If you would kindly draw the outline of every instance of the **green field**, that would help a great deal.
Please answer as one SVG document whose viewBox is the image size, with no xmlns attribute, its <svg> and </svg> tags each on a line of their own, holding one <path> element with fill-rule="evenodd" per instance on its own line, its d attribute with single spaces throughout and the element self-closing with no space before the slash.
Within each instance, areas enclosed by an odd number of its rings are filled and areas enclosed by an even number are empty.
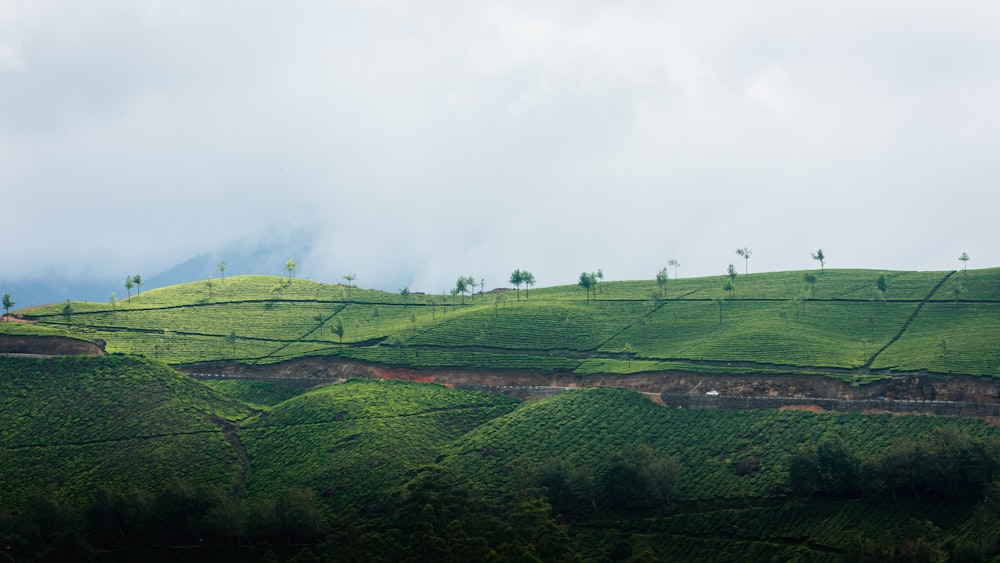
<svg viewBox="0 0 1000 563">
<path fill-rule="evenodd" d="M 176 556 L 171 547 L 199 543 L 227 553 L 241 543 L 259 546 L 236 552 L 242 560 L 260 560 L 272 548 L 290 558 L 305 545 L 323 559 L 382 560 L 417 553 L 462 559 L 514 558 L 603 561 L 612 553 L 631 553 L 624 560 L 769 560 L 775 557 L 827 561 L 905 559 L 914 549 L 934 557 L 1000 557 L 1000 430 L 979 420 L 942 417 L 664 408 L 629 389 L 582 388 L 526 403 L 497 394 L 400 381 L 359 380 L 311 389 L 291 389 L 269 382 L 216 381 L 204 385 L 151 360 L 111 354 L 94 358 L 0 358 L 0 395 L 6 419 L 0 438 L 0 474 L 6 493 L 0 505 L 0 533 L 15 560 L 81 558 L 86 544 L 129 559 L 155 545 Z M 818 479 L 836 476 L 836 483 L 806 490 L 793 468 L 818 450 Z M 215 559 L 219 551 L 188 551 L 193 559 Z M 829 472 L 834 467 L 853 467 L 853 478 Z M 532 536 L 533 547 L 514 541 Z"/>
<path fill-rule="evenodd" d="M 56 331 L 81 338 L 106 340 L 109 351 L 142 354 L 176 365 L 225 360 L 262 365 L 315 355 L 425 368 L 450 367 L 617 373 L 659 371 L 669 365 L 715 373 L 714 366 L 733 365 L 792 371 L 801 367 L 843 378 L 845 370 L 860 370 L 868 379 L 900 372 L 926 372 L 996 377 L 1000 371 L 1000 325 L 995 322 L 1000 304 L 1000 268 L 965 272 L 883 272 L 872 270 L 829 270 L 819 273 L 814 287 L 804 281 L 805 271 L 738 275 L 733 293 L 723 292 L 724 277 L 670 280 L 661 293 L 655 281 L 603 282 L 590 300 L 577 285 L 533 289 L 518 300 L 513 292 L 470 295 L 465 297 L 398 294 L 266 276 L 240 276 L 212 282 L 211 296 L 205 281 L 152 290 L 118 303 L 71 303 L 68 316 L 64 303 L 19 312 L 38 324 L 29 329 L 8 322 L 0 331 Z M 876 279 L 884 274 L 888 287 L 884 297 L 877 294 Z"/>
</svg>

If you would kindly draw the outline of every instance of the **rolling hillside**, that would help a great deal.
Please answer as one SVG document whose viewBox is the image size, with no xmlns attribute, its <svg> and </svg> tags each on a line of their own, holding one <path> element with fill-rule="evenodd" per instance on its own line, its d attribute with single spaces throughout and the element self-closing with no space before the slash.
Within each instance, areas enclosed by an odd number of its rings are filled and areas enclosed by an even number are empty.
<svg viewBox="0 0 1000 563">
<path fill-rule="evenodd" d="M 963 395 L 994 403 L 1000 356 L 1000 269 L 959 272 L 825 271 L 808 284 L 803 271 L 739 276 L 731 293 L 721 290 L 728 277 L 672 280 L 662 290 L 654 281 L 602 282 L 589 297 L 576 285 L 458 297 L 406 295 L 273 277 L 244 276 L 146 291 L 118 303 L 64 303 L 16 312 L 22 321 L 0 323 L 13 357 L 0 357 L 0 478 L 7 492 L 0 504 L 0 535 L 14 559 L 129 558 L 156 545 L 169 560 L 176 546 L 203 546 L 191 556 L 212 560 L 239 549 L 239 560 L 265 560 L 270 549 L 289 560 L 304 547 L 327 559 L 394 560 L 403 552 L 412 558 L 586 560 L 881 560 L 910 558 L 983 560 L 1000 555 L 1000 436 L 983 419 L 828 412 L 668 408 L 650 401 L 666 386 L 705 397 L 702 378 L 733 394 L 835 396 L 886 394 L 901 381 L 923 388 L 960 380 Z M 105 343 L 105 356 L 21 357 L 33 338 Z M 539 383 L 567 389 L 552 397 L 525 402 L 482 389 Z M 190 378 L 169 366 L 197 372 L 203 369 L 267 379 Z M 447 382 L 456 388 L 386 378 Z M 876 292 L 878 276 L 885 275 L 886 293 Z"/>
<path fill-rule="evenodd" d="M 8 492 L 0 504 L 0 532 L 15 558 L 79 558 L 83 544 L 127 559 L 160 545 L 169 560 L 176 545 L 205 544 L 187 556 L 215 560 L 223 553 L 240 553 L 241 560 L 255 560 L 274 548 L 290 559 L 305 544 L 330 558 L 377 560 L 429 548 L 421 541 L 434 536 L 441 550 L 482 559 L 491 548 L 509 554 L 550 549 L 542 560 L 606 560 L 612 552 L 683 561 L 791 558 L 840 562 L 880 553 L 904 553 L 918 542 L 931 553 L 996 553 L 1000 516 L 993 506 L 1000 477 L 1000 433 L 981 420 L 944 417 L 845 414 L 771 410 L 736 411 L 665 408 L 630 390 L 601 388 L 571 390 L 548 399 L 525 403 L 497 394 L 400 381 L 357 380 L 309 389 L 280 389 L 270 382 L 218 381 L 204 385 L 151 360 L 110 354 L 94 358 L 0 358 L 6 424 L 0 436 L 0 475 Z M 793 469 L 818 447 L 822 466 L 824 448 L 834 447 L 839 459 L 854 460 L 854 477 L 810 493 Z M 537 533 L 555 545 L 519 546 L 510 538 Z M 905 462 L 906 472 L 891 468 Z"/>
<path fill-rule="evenodd" d="M 405 295 L 274 277 L 245 276 L 179 285 L 146 292 L 117 303 L 68 303 L 20 311 L 40 329 L 49 328 L 84 338 L 106 340 L 108 351 L 141 354 L 179 366 L 216 361 L 233 361 L 248 365 L 265 365 L 302 357 L 317 356 L 421 368 L 525 369 L 582 374 L 628 374 L 675 371 L 710 373 L 814 373 L 858 383 L 905 373 L 956 374 L 995 377 L 1000 371 L 1000 325 L 994 322 L 1000 312 L 1000 268 L 962 272 L 883 272 L 867 270 L 830 270 L 816 274 L 816 283 L 806 283 L 806 271 L 738 275 L 732 292 L 723 292 L 724 277 L 670 280 L 662 291 L 654 281 L 608 282 L 599 284 L 590 300 L 579 286 L 539 288 L 518 295 L 511 291 L 463 296 Z M 883 296 L 877 289 L 878 276 L 885 276 L 887 288 Z"/>
</svg>

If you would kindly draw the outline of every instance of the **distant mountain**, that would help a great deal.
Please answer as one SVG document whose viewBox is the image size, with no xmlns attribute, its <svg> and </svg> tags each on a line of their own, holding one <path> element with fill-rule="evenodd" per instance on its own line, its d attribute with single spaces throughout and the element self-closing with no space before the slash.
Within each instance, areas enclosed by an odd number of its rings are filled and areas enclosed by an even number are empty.
<svg viewBox="0 0 1000 563">
<path fill-rule="evenodd" d="M 258 274 L 281 275 L 286 260 L 293 256 L 303 256 L 311 252 L 313 237 L 311 232 L 300 231 L 284 237 L 277 237 L 273 240 L 249 242 L 243 241 L 232 243 L 219 250 L 200 254 L 153 275 L 143 275 L 143 289 L 146 290 L 205 279 L 211 276 L 219 277 L 218 266 L 223 259 L 227 264 L 225 276 Z M 16 302 L 15 309 L 67 301 L 108 302 L 113 291 L 118 298 L 125 298 L 124 273 L 118 281 L 105 281 L 90 279 L 50 278 L 11 282 L 0 278 L 0 294 L 9 293 Z"/>
</svg>

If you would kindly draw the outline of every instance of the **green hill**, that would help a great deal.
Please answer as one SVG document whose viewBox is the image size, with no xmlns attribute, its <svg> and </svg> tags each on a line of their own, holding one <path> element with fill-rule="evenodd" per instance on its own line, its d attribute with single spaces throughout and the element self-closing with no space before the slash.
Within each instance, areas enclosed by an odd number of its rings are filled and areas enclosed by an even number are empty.
<svg viewBox="0 0 1000 563">
<path fill-rule="evenodd" d="M 0 412 L 4 412 L 4 423 L 0 430 L 0 480 L 8 486 L 3 505 L 8 508 L 22 506 L 27 499 L 54 485 L 70 495 L 88 497 L 102 487 L 134 486 L 155 491 L 173 479 L 230 487 L 236 486 L 241 464 L 216 420 L 240 421 L 252 415 L 252 408 L 209 389 L 159 363 L 138 358 L 112 355 L 104 357 L 65 357 L 46 359 L 0 358 Z"/>
<path fill-rule="evenodd" d="M 0 478 L 8 491 L 0 505 L 0 532 L 15 558 L 79 556 L 83 544 L 132 558 L 140 547 L 204 544 L 208 560 L 248 540 L 265 546 L 240 555 L 252 558 L 291 542 L 305 542 L 331 558 L 380 559 L 430 548 L 419 542 L 436 537 L 437 549 L 482 559 L 490 548 L 511 555 L 544 548 L 515 544 L 513 537 L 543 533 L 552 542 L 547 561 L 578 551 L 587 560 L 606 560 L 610 553 L 642 554 L 669 560 L 724 560 L 738 552 L 747 560 L 797 556 L 818 560 L 855 560 L 884 548 L 900 554 L 917 542 L 934 553 L 953 553 L 983 541 L 979 554 L 993 553 L 1000 522 L 991 504 L 1000 497 L 1000 439 L 995 428 L 975 419 L 775 411 L 733 411 L 666 408 L 631 390 L 602 388 L 571 390 L 548 399 L 525 403 L 497 394 L 400 381 L 357 380 L 313 389 L 281 388 L 273 382 L 217 381 L 204 385 L 152 360 L 112 354 L 104 357 L 0 358 L 0 388 L 5 424 L 0 436 Z M 842 458 L 854 473 L 824 482 Z M 816 482 L 799 468 L 813 462 Z"/>
<path fill-rule="evenodd" d="M 677 370 L 712 373 L 735 364 L 742 370 L 792 372 L 805 368 L 837 378 L 872 380 L 898 372 L 928 372 L 994 377 L 1000 367 L 1000 326 L 993 322 L 1000 306 L 1000 268 L 962 272 L 882 272 L 871 270 L 831 270 L 815 273 L 815 284 L 806 282 L 807 272 L 779 272 L 737 276 L 732 293 L 723 291 L 727 277 L 670 280 L 661 291 L 655 281 L 601 282 L 591 299 L 576 285 L 534 289 L 519 298 L 512 292 L 464 296 L 404 295 L 267 276 L 244 276 L 156 289 L 114 304 L 69 303 L 35 308 L 20 313 L 28 319 L 81 337 L 105 339 L 109 351 L 143 354 L 175 365 L 230 360 L 251 364 L 270 364 L 308 355 L 426 368 L 531 369 L 579 373 L 635 373 Z M 880 275 L 887 281 L 884 296 L 876 288 Z"/>
<path fill-rule="evenodd" d="M 736 411 L 665 408 L 628 389 L 588 387 L 525 403 L 499 394 L 399 381 L 368 379 L 315 388 L 295 388 L 274 380 L 192 379 L 169 368 L 170 364 L 197 371 L 199 365 L 264 374 L 297 369 L 290 359 L 320 359 L 400 372 L 421 379 L 449 369 L 475 385 L 479 373 L 546 373 L 553 385 L 613 384 L 625 375 L 649 382 L 685 374 L 749 376 L 825 376 L 857 383 L 894 378 L 995 377 L 1000 366 L 1000 269 L 959 272 L 825 271 L 808 284 L 803 271 L 738 276 L 733 292 L 723 292 L 724 277 L 672 280 L 662 289 L 653 281 L 605 282 L 588 296 L 575 285 L 464 297 L 407 295 L 263 276 L 238 277 L 151 290 L 117 303 L 64 303 L 17 312 L 28 323 L 0 323 L 0 335 L 106 341 L 104 357 L 0 358 L 0 405 L 6 421 L 0 432 L 0 537 L 14 559 L 60 559 L 102 556 L 128 560 L 150 546 L 203 545 L 206 560 L 251 541 L 261 546 L 241 553 L 240 560 L 260 559 L 269 548 L 288 560 L 305 544 L 326 559 L 393 560 L 399 556 L 467 559 L 703 560 L 806 559 L 810 560 L 987 559 L 1000 553 L 1000 435 L 980 419 L 766 410 Z M 875 291 L 883 274 L 888 291 Z"/>
</svg>

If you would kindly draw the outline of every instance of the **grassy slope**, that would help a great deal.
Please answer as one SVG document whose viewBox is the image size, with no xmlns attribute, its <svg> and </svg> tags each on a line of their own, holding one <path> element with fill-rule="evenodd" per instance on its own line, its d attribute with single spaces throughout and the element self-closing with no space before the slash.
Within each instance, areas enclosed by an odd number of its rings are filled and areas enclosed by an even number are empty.
<svg viewBox="0 0 1000 563">
<path fill-rule="evenodd" d="M 401 484 L 406 471 L 424 464 L 433 463 L 445 445 L 464 433 L 495 417 L 512 411 L 520 402 L 498 394 L 452 390 L 441 386 L 394 381 L 361 380 L 317 389 L 278 404 L 267 415 L 243 427 L 239 433 L 253 462 L 254 473 L 249 485 L 250 494 L 265 495 L 275 487 L 306 487 L 321 491 L 331 506 L 341 509 L 350 503 L 360 508 L 376 500 L 380 493 Z"/>
<path fill-rule="evenodd" d="M 950 425 L 974 436 L 996 435 L 998 430 L 978 420 L 934 417 L 814 413 L 799 411 L 736 411 L 669 409 L 657 406 L 634 391 L 592 388 L 570 391 L 546 400 L 527 404 L 507 416 L 490 421 L 456 441 L 441 462 L 503 497 L 513 490 L 509 468 L 514 460 L 540 463 L 552 457 L 564 459 L 571 467 L 588 466 L 599 484 L 614 454 L 638 443 L 651 446 L 656 454 L 674 457 L 681 463 L 677 504 L 660 511 L 578 522 L 572 532 L 593 560 L 604 559 L 616 542 L 628 540 L 636 554 L 647 548 L 664 560 L 702 561 L 707 560 L 746 561 L 796 558 L 837 561 L 861 539 L 876 541 L 881 533 L 903 535 L 913 519 L 931 522 L 942 530 L 936 537 L 937 545 L 970 540 L 974 506 L 970 503 L 861 500 L 835 501 L 781 501 L 788 486 L 788 461 L 801 442 L 817 442 L 827 432 L 838 434 L 849 448 L 865 456 L 881 453 L 898 439 L 920 439 Z M 735 464 L 745 457 L 761 460 L 761 470 L 740 477 Z M 992 527 L 986 536 L 987 545 L 998 538 Z"/>
<path fill-rule="evenodd" d="M 649 548 L 662 557 L 681 560 L 713 559 L 732 552 L 804 554 L 813 559 L 847 550 L 858 535 L 873 530 L 902 529 L 911 516 L 932 521 L 942 529 L 938 543 L 969 535 L 969 506 L 915 502 L 902 506 L 845 502 L 821 504 L 777 503 L 787 482 L 788 459 L 800 442 L 815 442 L 826 432 L 837 432 L 848 446 L 863 454 L 882 451 L 898 437 L 918 438 L 946 425 L 958 426 L 976 436 L 991 435 L 998 431 L 978 420 L 909 416 L 824 414 L 790 411 L 704 411 L 660 408 L 638 393 L 620 389 L 581 389 L 524 405 L 499 395 L 404 382 L 363 380 L 282 396 L 283 392 L 257 384 L 223 385 L 242 397 L 258 396 L 261 404 L 271 403 L 265 416 L 254 418 L 245 403 L 224 396 L 155 362 L 114 355 L 101 358 L 63 358 L 43 360 L 0 358 L 0 405 L 8 418 L 0 434 L 0 480 L 7 486 L 6 507 L 52 485 L 83 496 L 101 486 L 157 488 L 174 476 L 196 483 L 234 486 L 240 473 L 239 460 L 209 416 L 243 421 L 238 432 L 251 462 L 248 493 L 261 499 L 295 486 L 315 489 L 329 508 L 368 507 L 384 492 L 403 483 L 409 469 L 436 460 L 503 497 L 512 487 L 507 468 L 518 457 L 540 462 L 555 456 L 591 468 L 599 481 L 616 451 L 642 443 L 681 462 L 677 505 L 657 514 L 621 515 L 621 519 L 582 523 L 573 531 L 597 559 L 624 536 L 638 549 Z M 735 463 L 748 456 L 760 459 L 762 470 L 740 477 Z"/>
<path fill-rule="evenodd" d="M 53 485 L 73 493 L 91 494 L 98 485 L 133 485 L 154 490 L 173 478 L 231 487 L 238 475 L 238 460 L 219 429 L 208 417 L 238 420 L 251 415 L 250 408 L 213 391 L 163 365 L 134 357 L 108 356 L 41 359 L 0 358 L 0 412 L 4 413 L 4 424 L 0 429 L 0 481 L 6 485 L 5 506 L 15 506 L 34 493 Z"/>
<path fill-rule="evenodd" d="M 1000 268 L 966 272 L 885 272 L 889 287 L 884 304 L 876 298 L 875 281 L 881 272 L 869 270 L 830 270 L 819 274 L 814 289 L 803 281 L 804 272 L 765 273 L 738 277 L 734 296 L 722 294 L 723 277 L 671 280 L 661 297 L 654 281 L 608 282 L 600 284 L 595 300 L 588 302 L 576 285 L 534 289 L 519 301 L 514 294 L 467 296 L 464 306 L 454 297 L 393 294 L 299 280 L 284 284 L 278 277 L 244 276 L 213 282 L 211 296 L 204 281 L 159 289 L 117 304 L 74 303 L 69 325 L 77 335 L 106 339 L 110 350 L 143 354 L 172 363 L 235 359 L 250 363 L 270 363 L 307 355 L 321 354 L 392 364 L 428 367 L 529 368 L 596 373 L 623 373 L 680 368 L 707 371 L 730 364 L 762 370 L 813 367 L 841 369 L 892 369 L 994 376 L 1000 371 L 1000 327 L 993 322 L 1000 306 Z M 68 329 L 62 303 L 27 311 L 47 326 Z M 628 363 L 620 354 L 627 344 L 636 352 Z M 960 301 L 956 306 L 953 283 L 961 281 Z M 344 328 L 343 341 L 332 331 L 338 324 Z"/>
</svg>

